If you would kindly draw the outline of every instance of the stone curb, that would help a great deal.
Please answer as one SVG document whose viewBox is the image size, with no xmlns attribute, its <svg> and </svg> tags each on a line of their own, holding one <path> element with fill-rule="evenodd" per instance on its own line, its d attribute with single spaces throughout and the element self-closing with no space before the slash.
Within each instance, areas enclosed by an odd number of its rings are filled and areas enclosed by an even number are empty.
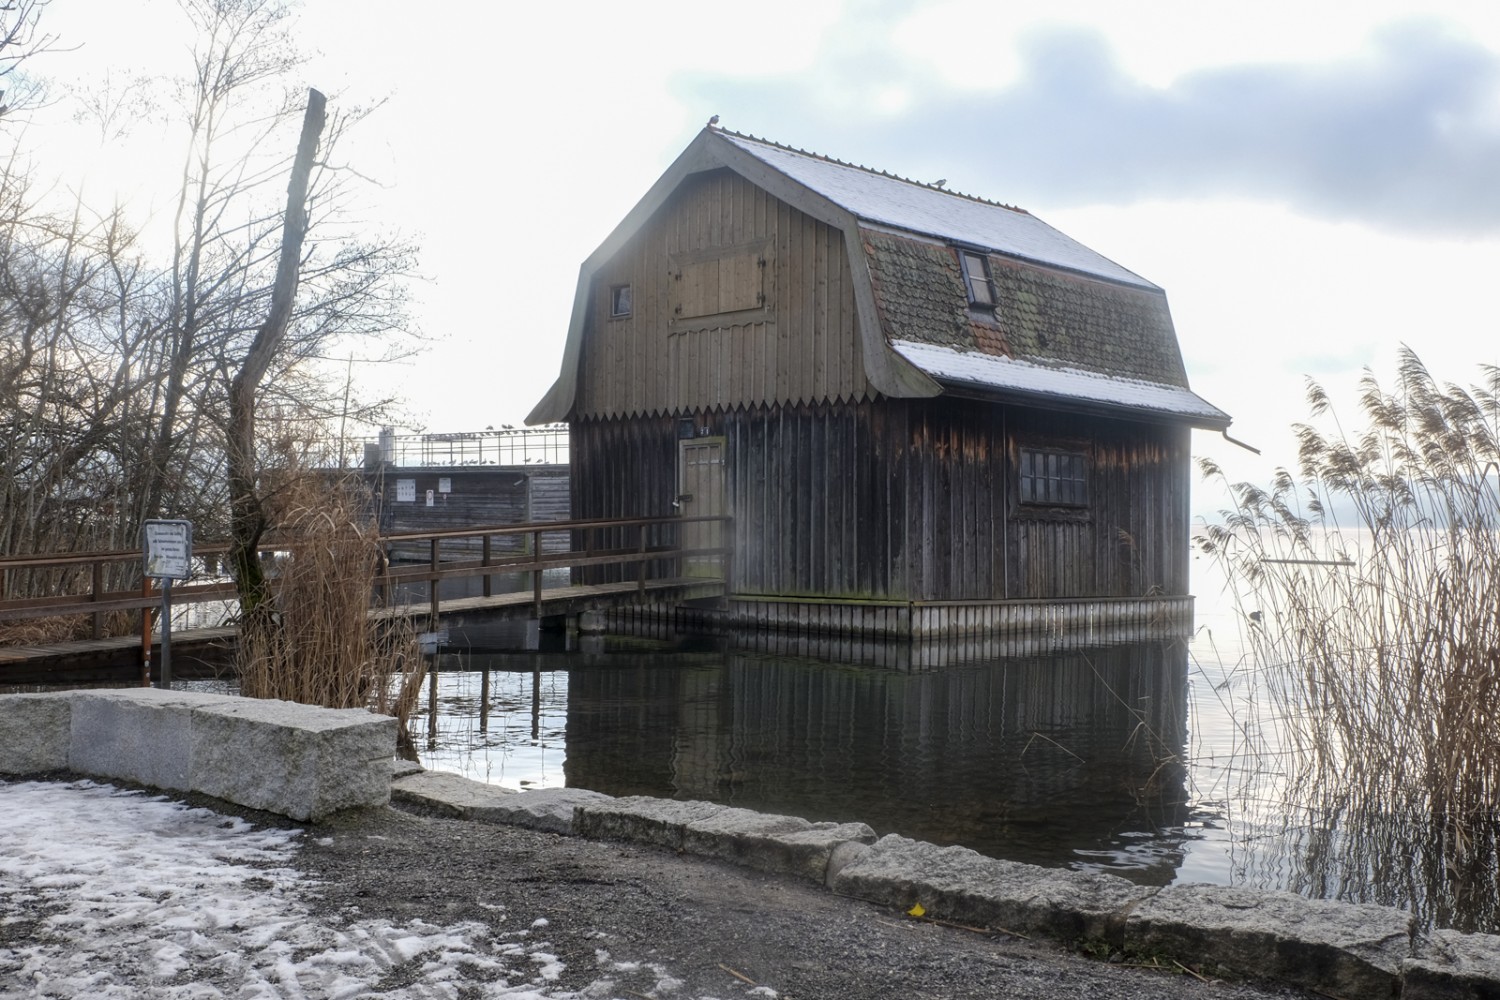
<svg viewBox="0 0 1500 1000">
<path fill-rule="evenodd" d="M 1209 973 L 1276 981 L 1340 998 L 1398 998 L 1402 1000 L 1497 1000 L 1500 996 L 1500 936 L 1442 931 L 1420 934 L 1411 915 L 1389 907 L 1307 899 L 1292 893 L 1196 884 L 1158 888 L 1138 886 L 1118 876 L 1053 869 L 985 857 L 967 848 L 938 846 L 894 835 L 878 839 L 865 823 L 818 823 L 704 802 L 609 796 L 572 788 L 513 792 L 447 774 L 421 772 L 392 780 L 392 804 L 418 812 L 522 826 L 593 839 L 619 840 L 727 861 L 762 871 L 791 875 L 824 883 L 835 893 L 906 911 L 917 905 L 931 918 L 1004 933 L 1047 936 L 1069 945 L 1093 941 L 1134 953 L 1166 957 Z"/>
</svg>

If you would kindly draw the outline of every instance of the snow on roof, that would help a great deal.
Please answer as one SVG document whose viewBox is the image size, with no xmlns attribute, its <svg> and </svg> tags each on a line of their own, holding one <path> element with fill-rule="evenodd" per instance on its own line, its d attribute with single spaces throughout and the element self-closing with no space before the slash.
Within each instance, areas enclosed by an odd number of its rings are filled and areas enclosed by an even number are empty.
<svg viewBox="0 0 1500 1000">
<path fill-rule="evenodd" d="M 991 389 L 1041 395 L 1157 413 L 1212 427 L 1228 426 L 1231 417 L 1186 388 L 1117 377 L 1071 368 L 1051 367 L 1008 358 L 907 341 L 896 341 L 891 345 L 896 352 L 929 375 L 941 381 L 955 382 Z"/>
<path fill-rule="evenodd" d="M 715 134 L 794 180 L 839 205 L 863 220 L 1081 272 L 1118 282 L 1151 289 L 1159 287 L 1023 211 L 733 133 L 720 130 Z"/>
</svg>

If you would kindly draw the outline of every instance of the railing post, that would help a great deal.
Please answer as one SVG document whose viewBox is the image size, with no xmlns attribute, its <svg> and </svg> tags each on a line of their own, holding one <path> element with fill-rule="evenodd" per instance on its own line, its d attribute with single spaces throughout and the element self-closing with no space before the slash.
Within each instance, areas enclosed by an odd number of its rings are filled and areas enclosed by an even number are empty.
<svg viewBox="0 0 1500 1000">
<path fill-rule="evenodd" d="M 542 616 L 542 579 L 543 575 L 540 569 L 535 567 L 532 571 L 533 583 L 533 605 L 534 617 L 539 621 Z M 536 529 L 529 534 L 533 551 L 533 564 L 539 563 L 542 554 L 541 529 Z"/>
<path fill-rule="evenodd" d="M 151 621 L 152 609 L 148 604 L 141 608 L 142 621 L 141 626 L 141 651 L 142 687 L 151 687 L 151 655 L 152 625 Z M 149 599 L 151 588 L 151 578 L 143 575 L 141 587 L 141 597 Z"/>
<path fill-rule="evenodd" d="M 731 591 L 731 583 L 733 575 L 733 563 L 735 547 L 733 525 L 731 517 L 726 516 L 720 525 L 720 547 L 726 549 L 723 555 L 724 595 L 726 603 Z"/>
<path fill-rule="evenodd" d="M 645 554 L 646 550 L 646 534 L 648 526 L 643 523 L 638 526 L 638 551 L 637 570 L 638 598 L 643 599 L 645 594 L 646 564 Z"/>
<path fill-rule="evenodd" d="M 492 550 L 492 536 L 487 534 L 482 537 L 482 565 L 487 568 L 491 564 Z M 492 597 L 492 578 L 487 570 L 482 577 L 482 597 Z"/>
<path fill-rule="evenodd" d="M 440 539 L 435 537 L 430 540 L 430 565 L 431 575 L 429 579 L 431 627 L 434 631 L 437 629 L 440 611 L 439 586 L 438 572 L 440 563 L 439 557 Z"/>
<path fill-rule="evenodd" d="M 96 602 L 100 601 L 103 588 L 103 564 L 97 560 L 92 563 L 91 601 Z M 103 638 L 103 612 L 95 611 L 92 616 L 92 638 L 96 640 Z"/>
</svg>

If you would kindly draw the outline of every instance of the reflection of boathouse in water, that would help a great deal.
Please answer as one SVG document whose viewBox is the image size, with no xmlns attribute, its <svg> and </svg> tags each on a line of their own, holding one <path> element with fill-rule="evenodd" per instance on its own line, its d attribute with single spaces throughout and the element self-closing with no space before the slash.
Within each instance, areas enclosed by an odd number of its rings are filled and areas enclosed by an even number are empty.
<svg viewBox="0 0 1500 1000">
<path fill-rule="evenodd" d="M 581 268 L 561 375 L 528 419 L 569 422 L 573 517 L 588 518 L 728 513 L 733 519 L 728 606 L 732 620 L 750 624 L 906 637 L 1188 620 L 1190 428 L 1226 429 L 1229 416 L 1191 393 L 1163 290 L 1020 210 L 709 127 L 702 132 Z"/>
<path fill-rule="evenodd" d="M 874 669 L 740 651 L 705 654 L 690 664 L 675 656 L 610 654 L 605 665 L 569 671 L 565 782 L 617 795 L 636 794 L 712 801 L 813 819 L 864 820 L 879 830 L 939 843 L 958 843 L 998 857 L 1044 864 L 1098 865 L 1148 884 L 1166 884 L 1175 876 L 1186 809 L 1186 650 L 1182 643 L 1163 641 L 1025 655 L 933 670 Z"/>
</svg>

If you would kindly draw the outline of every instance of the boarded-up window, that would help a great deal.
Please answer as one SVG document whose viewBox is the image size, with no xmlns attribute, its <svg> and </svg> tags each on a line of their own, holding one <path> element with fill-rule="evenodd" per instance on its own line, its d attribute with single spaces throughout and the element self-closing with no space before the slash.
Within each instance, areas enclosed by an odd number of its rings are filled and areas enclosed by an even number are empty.
<svg viewBox="0 0 1500 1000">
<path fill-rule="evenodd" d="M 765 305 L 765 275 L 767 268 L 762 254 L 756 250 L 703 259 L 685 259 L 677 263 L 674 274 L 674 315 L 681 319 L 758 309 Z"/>
<path fill-rule="evenodd" d="M 1080 506 L 1088 504 L 1086 456 L 1080 452 L 1028 449 L 1022 449 L 1020 455 L 1020 469 L 1019 490 L 1021 503 L 1072 506 Z"/>
</svg>

